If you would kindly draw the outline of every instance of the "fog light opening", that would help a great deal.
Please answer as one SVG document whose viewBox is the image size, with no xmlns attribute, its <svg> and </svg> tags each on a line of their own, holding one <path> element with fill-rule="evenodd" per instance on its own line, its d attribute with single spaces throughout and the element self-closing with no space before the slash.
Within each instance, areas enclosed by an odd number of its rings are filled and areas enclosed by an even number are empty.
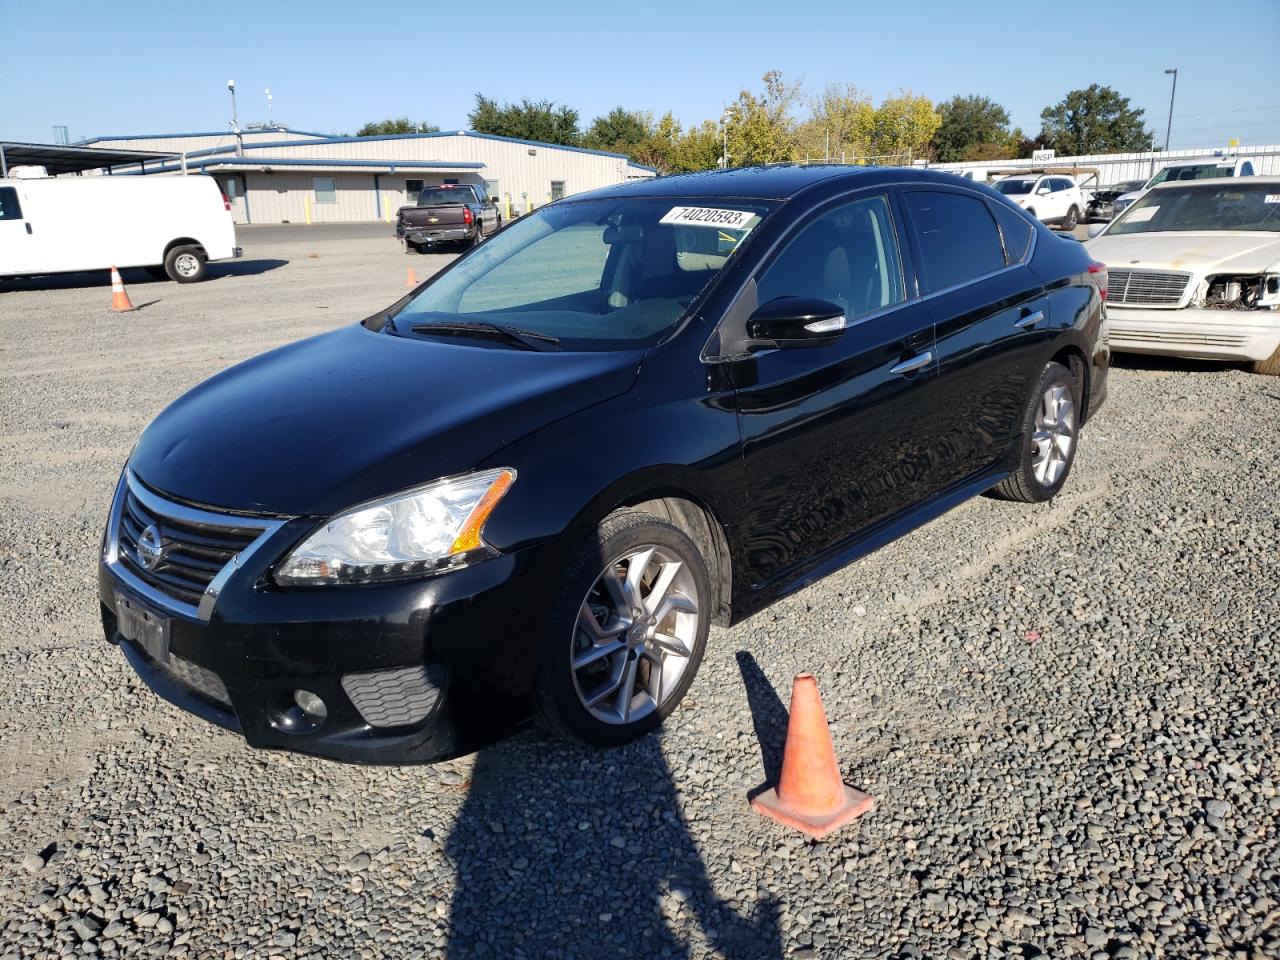
<svg viewBox="0 0 1280 960">
<path fill-rule="evenodd" d="M 319 695 L 304 689 L 293 690 L 291 697 L 272 710 L 269 719 L 272 726 L 284 732 L 296 734 L 310 733 L 319 728 L 324 722 L 327 716 L 327 706 Z"/>
</svg>

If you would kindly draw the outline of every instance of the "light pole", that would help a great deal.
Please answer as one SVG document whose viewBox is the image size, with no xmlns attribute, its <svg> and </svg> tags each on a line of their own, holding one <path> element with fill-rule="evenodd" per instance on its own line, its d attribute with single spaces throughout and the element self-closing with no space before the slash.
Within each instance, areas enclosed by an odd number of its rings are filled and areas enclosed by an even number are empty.
<svg viewBox="0 0 1280 960">
<path fill-rule="evenodd" d="M 228 81 L 227 86 L 231 96 L 233 114 L 232 121 L 232 129 L 237 141 L 237 156 L 243 157 L 243 143 L 242 134 L 238 122 L 238 117 L 235 90 L 235 82 L 233 79 Z"/>
<path fill-rule="evenodd" d="M 268 126 L 274 129 L 274 125 L 272 109 L 272 97 L 271 92 L 268 87 L 265 92 L 268 116 Z"/>
<path fill-rule="evenodd" d="M 1177 68 L 1171 68 L 1164 71 L 1165 75 L 1172 75 L 1173 78 L 1172 83 L 1169 114 L 1167 124 L 1165 148 L 1165 153 L 1169 151 L 1172 118 L 1174 106 L 1174 99 L 1176 95 Z"/>
<path fill-rule="evenodd" d="M 727 132 L 729 119 L 732 117 L 732 108 L 726 108 L 722 115 L 722 148 L 721 169 L 728 169 Z"/>
</svg>

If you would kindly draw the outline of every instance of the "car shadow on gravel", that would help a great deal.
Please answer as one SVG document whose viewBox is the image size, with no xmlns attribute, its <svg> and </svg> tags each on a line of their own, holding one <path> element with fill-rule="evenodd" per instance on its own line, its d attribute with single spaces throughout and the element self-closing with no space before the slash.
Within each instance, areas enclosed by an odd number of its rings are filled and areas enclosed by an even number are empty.
<svg viewBox="0 0 1280 960">
<path fill-rule="evenodd" d="M 40 291 L 102 287 L 111 288 L 110 270 L 93 270 L 42 276 L 0 279 L 0 293 L 12 291 Z M 276 258 L 246 260 L 220 261 L 207 265 L 207 280 L 216 280 L 227 277 L 256 276 L 288 265 L 290 261 Z M 127 268 L 119 271 L 126 286 L 142 285 L 169 284 L 173 282 L 166 276 L 154 276 L 145 268 Z"/>
<path fill-rule="evenodd" d="M 768 893 L 754 903 L 739 904 L 719 898 L 680 811 L 679 792 L 655 734 L 612 752 L 576 748 L 528 732 L 477 754 L 468 795 L 444 847 L 456 874 L 445 957 L 452 958 L 689 958 L 710 953 L 738 960 L 773 960 L 782 956 L 778 901 Z"/>
</svg>

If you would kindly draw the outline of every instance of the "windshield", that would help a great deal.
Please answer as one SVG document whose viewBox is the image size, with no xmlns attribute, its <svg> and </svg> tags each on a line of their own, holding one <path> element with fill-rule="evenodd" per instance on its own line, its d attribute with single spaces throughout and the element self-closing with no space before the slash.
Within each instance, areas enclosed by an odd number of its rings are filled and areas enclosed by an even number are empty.
<svg viewBox="0 0 1280 960">
<path fill-rule="evenodd" d="M 1149 192 L 1126 210 L 1107 232 L 1111 235 L 1171 231 L 1280 231 L 1280 187 L 1276 184 L 1246 184 L 1234 178 L 1231 183 L 1212 186 L 1172 186 Z"/>
<path fill-rule="evenodd" d="M 474 202 L 475 198 L 471 190 L 467 188 L 429 188 L 424 190 L 418 195 L 417 206 Z"/>
<path fill-rule="evenodd" d="M 1027 179 L 1022 179 L 1018 180 L 1004 180 L 996 182 L 993 186 L 996 190 L 1005 195 L 1026 194 L 1030 192 L 1035 181 Z"/>
<path fill-rule="evenodd" d="M 1187 180 L 1198 180 L 1231 177 L 1233 173 L 1233 164 L 1222 165 L 1215 163 L 1198 164 L 1166 167 L 1154 176 L 1148 183 L 1148 187 L 1167 182 Z"/>
<path fill-rule="evenodd" d="M 618 349 L 652 345 L 674 328 L 690 305 L 775 204 L 757 201 L 640 198 L 636 197 L 556 203 L 524 217 L 451 265 L 411 300 L 392 319 L 395 333 L 430 333 L 429 325 L 465 322 L 498 325 L 561 340 L 562 349 Z"/>
</svg>

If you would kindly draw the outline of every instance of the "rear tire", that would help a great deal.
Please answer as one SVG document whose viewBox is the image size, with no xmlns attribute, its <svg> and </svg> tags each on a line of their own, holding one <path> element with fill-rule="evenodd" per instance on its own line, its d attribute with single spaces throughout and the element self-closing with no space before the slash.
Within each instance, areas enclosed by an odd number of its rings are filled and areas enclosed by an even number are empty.
<svg viewBox="0 0 1280 960">
<path fill-rule="evenodd" d="M 192 245 L 185 245 L 172 248 L 165 257 L 164 270 L 168 277 L 178 283 L 191 283 L 205 279 L 207 259 L 202 249 Z"/>
<path fill-rule="evenodd" d="M 1270 376 L 1280 376 L 1280 347 L 1279 345 L 1273 354 L 1268 358 L 1253 362 L 1251 370 L 1256 374 Z"/>
<path fill-rule="evenodd" d="M 627 511 L 612 514 L 580 544 L 565 573 L 540 646 L 534 705 L 539 720 L 560 737 L 599 746 L 616 746 L 635 740 L 657 727 L 677 706 L 693 682 L 705 649 L 711 615 L 712 592 L 706 564 L 693 540 L 670 523 L 645 513 Z"/>
<path fill-rule="evenodd" d="M 1026 212 L 1031 216 L 1038 219 L 1036 212 L 1034 208 L 1026 208 Z"/>
<path fill-rule="evenodd" d="M 1081 385 L 1067 368 L 1056 362 L 1049 362 L 1041 373 L 1028 397 L 1019 434 L 1019 458 L 1015 471 L 992 489 L 993 495 L 1001 499 L 1031 503 L 1049 501 L 1061 490 L 1070 472 L 1078 444 Z"/>
<path fill-rule="evenodd" d="M 1079 212 L 1077 207 L 1072 205 L 1069 209 L 1062 225 L 1064 230 L 1074 230 L 1079 221 Z"/>
</svg>

